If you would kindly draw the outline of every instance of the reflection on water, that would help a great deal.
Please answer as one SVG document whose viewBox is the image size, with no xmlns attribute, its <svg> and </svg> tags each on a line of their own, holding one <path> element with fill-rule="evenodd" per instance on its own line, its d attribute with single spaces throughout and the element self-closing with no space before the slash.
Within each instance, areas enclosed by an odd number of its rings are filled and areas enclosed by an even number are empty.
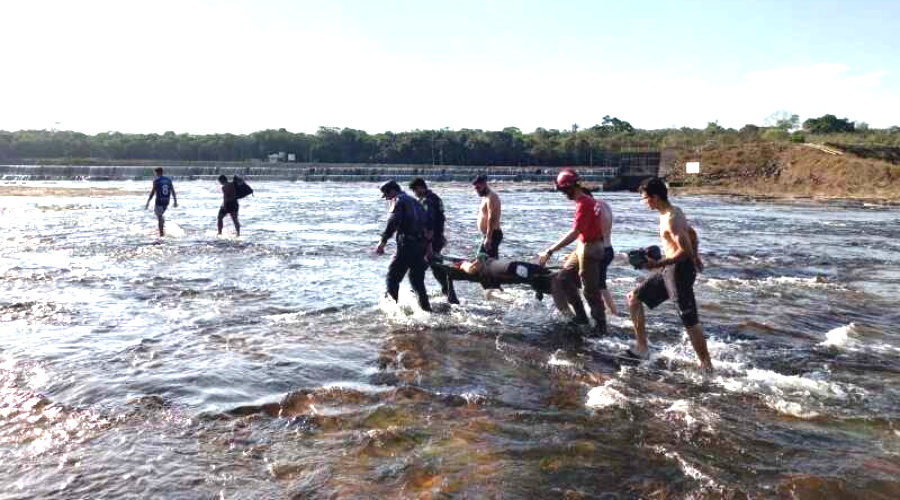
<svg viewBox="0 0 900 500">
<path fill-rule="evenodd" d="M 612 336 L 581 341 L 550 308 L 524 289 L 509 288 L 488 298 L 475 286 L 460 284 L 461 308 L 443 303 L 435 282 L 428 280 L 438 314 L 418 312 L 410 291 L 402 289 L 400 306 L 381 300 L 388 259 L 372 254 L 386 211 L 374 184 L 260 183 L 241 209 L 245 235 L 215 239 L 218 187 L 213 183 L 179 182 L 179 208 L 168 211 L 170 237 L 156 241 L 153 213 L 143 211 L 143 195 L 0 198 L 0 291 L 0 489 L 10 498 L 119 498 L 125 496 L 173 498 L 328 498 L 439 497 L 606 498 L 900 498 L 900 344 L 896 298 L 900 292 L 898 212 L 869 206 L 758 203 L 722 198 L 676 199 L 700 231 L 708 268 L 698 281 L 697 294 L 717 373 L 706 379 L 693 369 L 696 360 L 671 305 L 647 315 L 653 358 L 641 366 L 620 366 L 615 355 L 631 343 L 628 317 L 611 318 Z M 530 185 L 498 186 L 504 201 L 505 255 L 528 258 L 567 230 L 572 207 L 558 194 Z M 448 255 L 470 255 L 478 241 L 473 225 L 477 199 L 465 185 L 437 185 L 450 215 Z M 655 215 L 639 206 L 636 194 L 607 194 L 616 214 L 615 245 L 619 251 L 656 242 Z M 619 303 L 641 276 L 619 257 L 611 270 L 610 285 Z M 150 187 L 135 183 L 103 183 L 126 193 Z"/>
</svg>

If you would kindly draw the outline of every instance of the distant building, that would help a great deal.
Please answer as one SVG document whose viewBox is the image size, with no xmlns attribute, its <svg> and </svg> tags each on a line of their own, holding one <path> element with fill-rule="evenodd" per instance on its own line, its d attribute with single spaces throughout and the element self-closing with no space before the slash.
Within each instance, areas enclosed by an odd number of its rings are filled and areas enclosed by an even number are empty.
<svg viewBox="0 0 900 500">
<path fill-rule="evenodd" d="M 282 152 L 271 153 L 267 155 L 269 163 L 274 163 L 288 161 L 295 161 L 295 156 L 293 153 L 289 154 Z"/>
</svg>

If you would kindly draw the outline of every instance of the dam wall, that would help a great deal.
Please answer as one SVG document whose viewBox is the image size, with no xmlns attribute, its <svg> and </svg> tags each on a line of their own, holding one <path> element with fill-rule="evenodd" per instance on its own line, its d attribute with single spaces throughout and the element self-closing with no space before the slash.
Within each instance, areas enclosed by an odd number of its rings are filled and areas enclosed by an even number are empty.
<svg viewBox="0 0 900 500">
<path fill-rule="evenodd" d="M 221 175 L 240 175 L 252 180 L 323 181 L 381 181 L 392 179 L 403 182 L 420 176 L 428 181 L 468 181 L 478 174 L 486 173 L 492 181 L 552 182 L 562 168 L 575 168 L 585 181 L 614 188 L 629 188 L 635 180 L 658 174 L 660 153 L 623 154 L 606 156 L 602 165 L 565 167 L 559 166 L 466 166 L 432 165 L 375 164 L 225 162 L 205 162 L 164 164 L 145 162 L 139 164 L 113 165 L 19 164 L 11 165 L 0 165 L 0 180 L 145 180 L 153 177 L 153 170 L 158 166 L 164 168 L 165 174 L 176 179 L 197 180 L 214 179 Z"/>
</svg>

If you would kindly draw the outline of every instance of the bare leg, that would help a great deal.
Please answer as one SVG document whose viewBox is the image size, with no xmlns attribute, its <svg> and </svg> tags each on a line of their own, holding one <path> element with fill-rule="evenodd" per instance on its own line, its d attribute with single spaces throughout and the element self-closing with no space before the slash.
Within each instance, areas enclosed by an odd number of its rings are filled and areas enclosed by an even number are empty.
<svg viewBox="0 0 900 500">
<path fill-rule="evenodd" d="M 700 361 L 700 368 L 708 373 L 713 372 L 713 367 L 707 347 L 707 343 L 703 335 L 701 324 L 698 324 L 693 326 L 686 328 L 691 343 Z"/>
<path fill-rule="evenodd" d="M 218 235 L 221 236 L 223 228 L 223 215 L 220 215 L 217 220 L 217 223 Z"/>
<path fill-rule="evenodd" d="M 606 306 L 610 312 L 613 316 L 617 316 L 618 314 L 616 306 L 610 291 L 608 289 L 604 289 L 600 292 L 602 293 L 603 300 Z"/>
<path fill-rule="evenodd" d="M 157 215 L 158 221 L 158 228 L 159 236 L 162 237 L 164 236 L 164 226 L 165 222 L 164 217 L 161 213 Z"/>
<path fill-rule="evenodd" d="M 643 305 L 634 292 L 630 292 L 627 297 L 629 308 L 630 316 L 633 324 L 636 342 L 635 348 L 638 353 L 643 354 L 649 351 L 645 329 L 645 318 Z"/>
<path fill-rule="evenodd" d="M 238 219 L 238 217 L 236 213 L 230 213 L 231 217 L 233 221 L 237 237 L 238 236 L 240 236 L 240 225 Z"/>
</svg>

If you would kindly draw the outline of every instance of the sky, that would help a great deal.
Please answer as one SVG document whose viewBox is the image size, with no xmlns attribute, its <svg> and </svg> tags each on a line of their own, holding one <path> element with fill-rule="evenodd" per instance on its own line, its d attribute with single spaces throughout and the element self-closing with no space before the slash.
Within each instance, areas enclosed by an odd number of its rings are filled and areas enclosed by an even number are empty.
<svg viewBox="0 0 900 500">
<path fill-rule="evenodd" d="M 889 0 L 826 1 L 680 1 L 382 0 L 253 1 L 193 0 L 0 0 L 0 130 L 55 129 L 95 133 L 112 130 L 130 133 L 245 133 L 272 128 L 311 133 L 321 126 L 362 129 L 368 132 L 473 128 L 484 130 L 589 127 L 611 114 L 639 128 L 704 127 L 712 120 L 727 128 L 762 123 L 776 111 L 790 111 L 805 119 L 829 113 L 878 128 L 900 124 L 900 2 Z"/>
</svg>

